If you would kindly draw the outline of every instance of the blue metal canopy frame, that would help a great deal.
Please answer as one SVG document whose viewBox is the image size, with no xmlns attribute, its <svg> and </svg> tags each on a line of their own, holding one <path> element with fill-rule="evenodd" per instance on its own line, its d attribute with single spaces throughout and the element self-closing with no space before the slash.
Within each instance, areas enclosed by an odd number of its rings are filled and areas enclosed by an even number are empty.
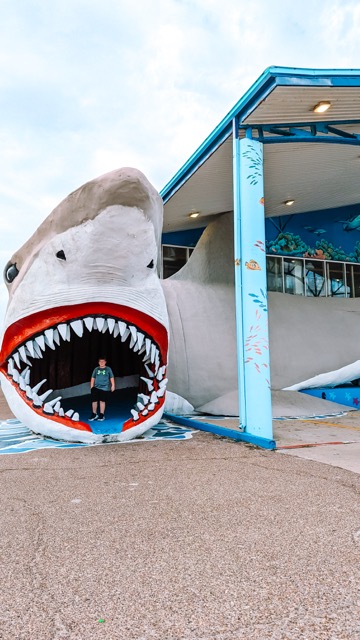
<svg viewBox="0 0 360 640">
<path fill-rule="evenodd" d="M 322 122 L 301 124 L 264 125 L 260 126 L 248 125 L 243 126 L 239 125 L 239 131 L 244 130 L 247 136 L 256 138 L 264 144 L 273 144 L 295 142 L 306 142 L 324 143 L 360 145 L 360 133 L 349 132 L 338 127 L 347 124 L 359 124 L 360 131 L 360 121 L 331 121 L 331 123 Z M 335 128 L 334 124 L 338 125 Z"/>
<path fill-rule="evenodd" d="M 272 436 L 272 423 L 270 385 L 270 364 L 266 345 L 268 333 L 265 253 L 261 255 L 265 242 L 264 215 L 261 209 L 263 190 L 263 145 L 294 142 L 360 145 L 360 133 L 347 132 L 341 126 L 351 124 L 360 124 L 360 119 L 337 121 L 312 121 L 277 124 L 245 124 L 245 120 L 276 86 L 341 87 L 360 87 L 360 70 L 319 70 L 270 67 L 264 72 L 177 173 L 160 192 L 165 204 L 226 139 L 233 133 L 234 244 L 235 270 L 235 294 L 240 421 L 238 430 L 232 429 L 175 416 L 169 416 L 172 420 L 221 435 L 254 444 L 267 449 L 277 448 Z M 255 357 L 248 357 L 254 323 L 262 346 Z M 249 276 L 246 268 L 249 258 L 253 260 L 255 255 L 259 267 L 256 271 L 256 278 Z M 256 176 L 254 179 L 254 162 L 256 166 Z M 261 393 L 261 401 L 256 397 Z"/>
</svg>

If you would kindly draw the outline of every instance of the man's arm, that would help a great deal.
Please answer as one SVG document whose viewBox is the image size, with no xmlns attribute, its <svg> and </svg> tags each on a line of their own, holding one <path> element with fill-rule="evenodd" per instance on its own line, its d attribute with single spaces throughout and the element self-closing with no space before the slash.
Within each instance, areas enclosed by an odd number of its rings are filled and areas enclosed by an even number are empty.
<svg viewBox="0 0 360 640">
<path fill-rule="evenodd" d="M 110 378 L 111 390 L 112 392 L 115 391 L 115 378 L 113 377 Z"/>
<path fill-rule="evenodd" d="M 93 387 L 95 383 L 95 378 L 91 377 L 90 384 L 90 388 L 94 388 Z"/>
</svg>

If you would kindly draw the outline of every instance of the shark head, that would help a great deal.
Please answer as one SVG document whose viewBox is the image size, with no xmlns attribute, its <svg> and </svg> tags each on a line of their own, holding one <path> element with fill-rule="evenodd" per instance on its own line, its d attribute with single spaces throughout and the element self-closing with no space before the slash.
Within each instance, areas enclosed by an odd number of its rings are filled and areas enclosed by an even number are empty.
<svg viewBox="0 0 360 640">
<path fill-rule="evenodd" d="M 3 271 L 9 294 L 0 357 L 0 377 L 2 389 L 13 413 L 33 431 L 54 438 L 80 442 L 93 442 L 127 440 L 141 434 L 160 420 L 165 398 L 168 349 L 168 320 L 165 301 L 157 272 L 159 260 L 163 210 L 161 198 L 142 173 L 134 169 L 124 168 L 102 176 L 84 185 L 61 202 L 19 251 L 12 256 Z M 117 387 L 131 387 L 118 406 L 112 401 L 114 418 L 108 432 L 99 433 L 88 420 L 90 401 L 85 411 L 79 409 L 81 396 L 89 392 L 90 376 L 100 357 L 105 354 L 115 376 Z"/>
</svg>

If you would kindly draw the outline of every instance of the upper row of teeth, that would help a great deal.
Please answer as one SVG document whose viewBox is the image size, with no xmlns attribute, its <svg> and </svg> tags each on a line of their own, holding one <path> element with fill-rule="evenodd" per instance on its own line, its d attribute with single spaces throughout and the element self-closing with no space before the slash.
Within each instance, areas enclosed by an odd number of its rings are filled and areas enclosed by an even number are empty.
<svg viewBox="0 0 360 640">
<path fill-rule="evenodd" d="M 160 364 L 160 357 L 158 348 L 154 343 L 134 326 L 113 318 L 95 317 L 87 317 L 75 320 L 68 323 L 60 323 L 54 328 L 47 329 L 41 334 L 21 345 L 18 350 L 11 355 L 20 370 L 22 360 L 27 365 L 31 366 L 30 357 L 35 359 L 43 357 L 43 353 L 47 346 L 55 351 L 56 345 L 60 345 L 61 338 L 65 341 L 71 341 L 71 329 L 77 336 L 82 337 L 84 332 L 84 327 L 89 331 L 97 330 L 102 333 L 106 333 L 107 331 L 115 337 L 120 336 L 121 342 L 125 342 L 130 337 L 129 347 L 136 353 L 143 356 L 143 362 L 146 364 L 154 364 L 156 375 Z"/>
</svg>

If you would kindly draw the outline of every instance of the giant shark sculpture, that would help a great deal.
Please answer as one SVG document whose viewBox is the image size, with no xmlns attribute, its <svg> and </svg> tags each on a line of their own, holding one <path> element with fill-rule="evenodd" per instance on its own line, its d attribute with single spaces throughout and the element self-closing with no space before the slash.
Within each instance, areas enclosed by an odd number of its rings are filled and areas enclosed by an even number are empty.
<svg viewBox="0 0 360 640">
<path fill-rule="evenodd" d="M 163 207 L 160 197 L 141 172 L 127 168 L 112 172 L 88 183 L 70 195 L 53 211 L 21 249 L 12 256 L 4 271 L 9 297 L 0 357 L 0 377 L 2 389 L 14 414 L 35 432 L 58 439 L 82 442 L 122 441 L 138 436 L 159 421 L 163 412 L 167 388 L 199 410 L 217 414 L 238 415 L 232 221 L 231 214 L 221 216 L 206 229 L 189 261 L 182 270 L 161 284 L 157 274 L 160 252 Z M 270 346 L 275 411 L 280 390 L 322 373 L 345 367 L 354 361 L 354 345 L 359 344 L 360 310 L 359 300 L 312 299 L 282 294 L 269 294 Z M 117 387 L 130 387 L 127 404 L 116 414 L 116 427 L 101 433 L 77 409 L 79 397 L 88 393 L 90 373 L 100 352 L 108 354 L 117 379 Z M 168 333 L 170 337 L 170 350 L 168 355 Z"/>
<path fill-rule="evenodd" d="M 46 436 L 72 441 L 99 442 L 105 439 L 126 440 L 139 435 L 159 421 L 162 414 L 167 381 L 166 376 L 168 352 L 168 320 L 165 300 L 157 273 L 162 225 L 162 200 L 141 172 L 130 169 L 120 169 L 86 184 L 68 196 L 49 216 L 20 250 L 14 254 L 5 268 L 4 275 L 9 291 L 9 302 L 6 314 L 0 361 L 0 376 L 2 389 L 13 413 L 31 429 Z M 134 405 L 127 408 L 127 419 L 121 421 L 115 434 L 96 434 L 89 423 L 80 417 L 76 407 L 76 395 L 83 393 L 98 357 L 104 351 L 110 354 L 112 367 L 128 378 L 135 377 L 137 392 Z M 62 405 L 65 396 L 73 398 L 74 406 L 65 411 Z"/>
</svg>

